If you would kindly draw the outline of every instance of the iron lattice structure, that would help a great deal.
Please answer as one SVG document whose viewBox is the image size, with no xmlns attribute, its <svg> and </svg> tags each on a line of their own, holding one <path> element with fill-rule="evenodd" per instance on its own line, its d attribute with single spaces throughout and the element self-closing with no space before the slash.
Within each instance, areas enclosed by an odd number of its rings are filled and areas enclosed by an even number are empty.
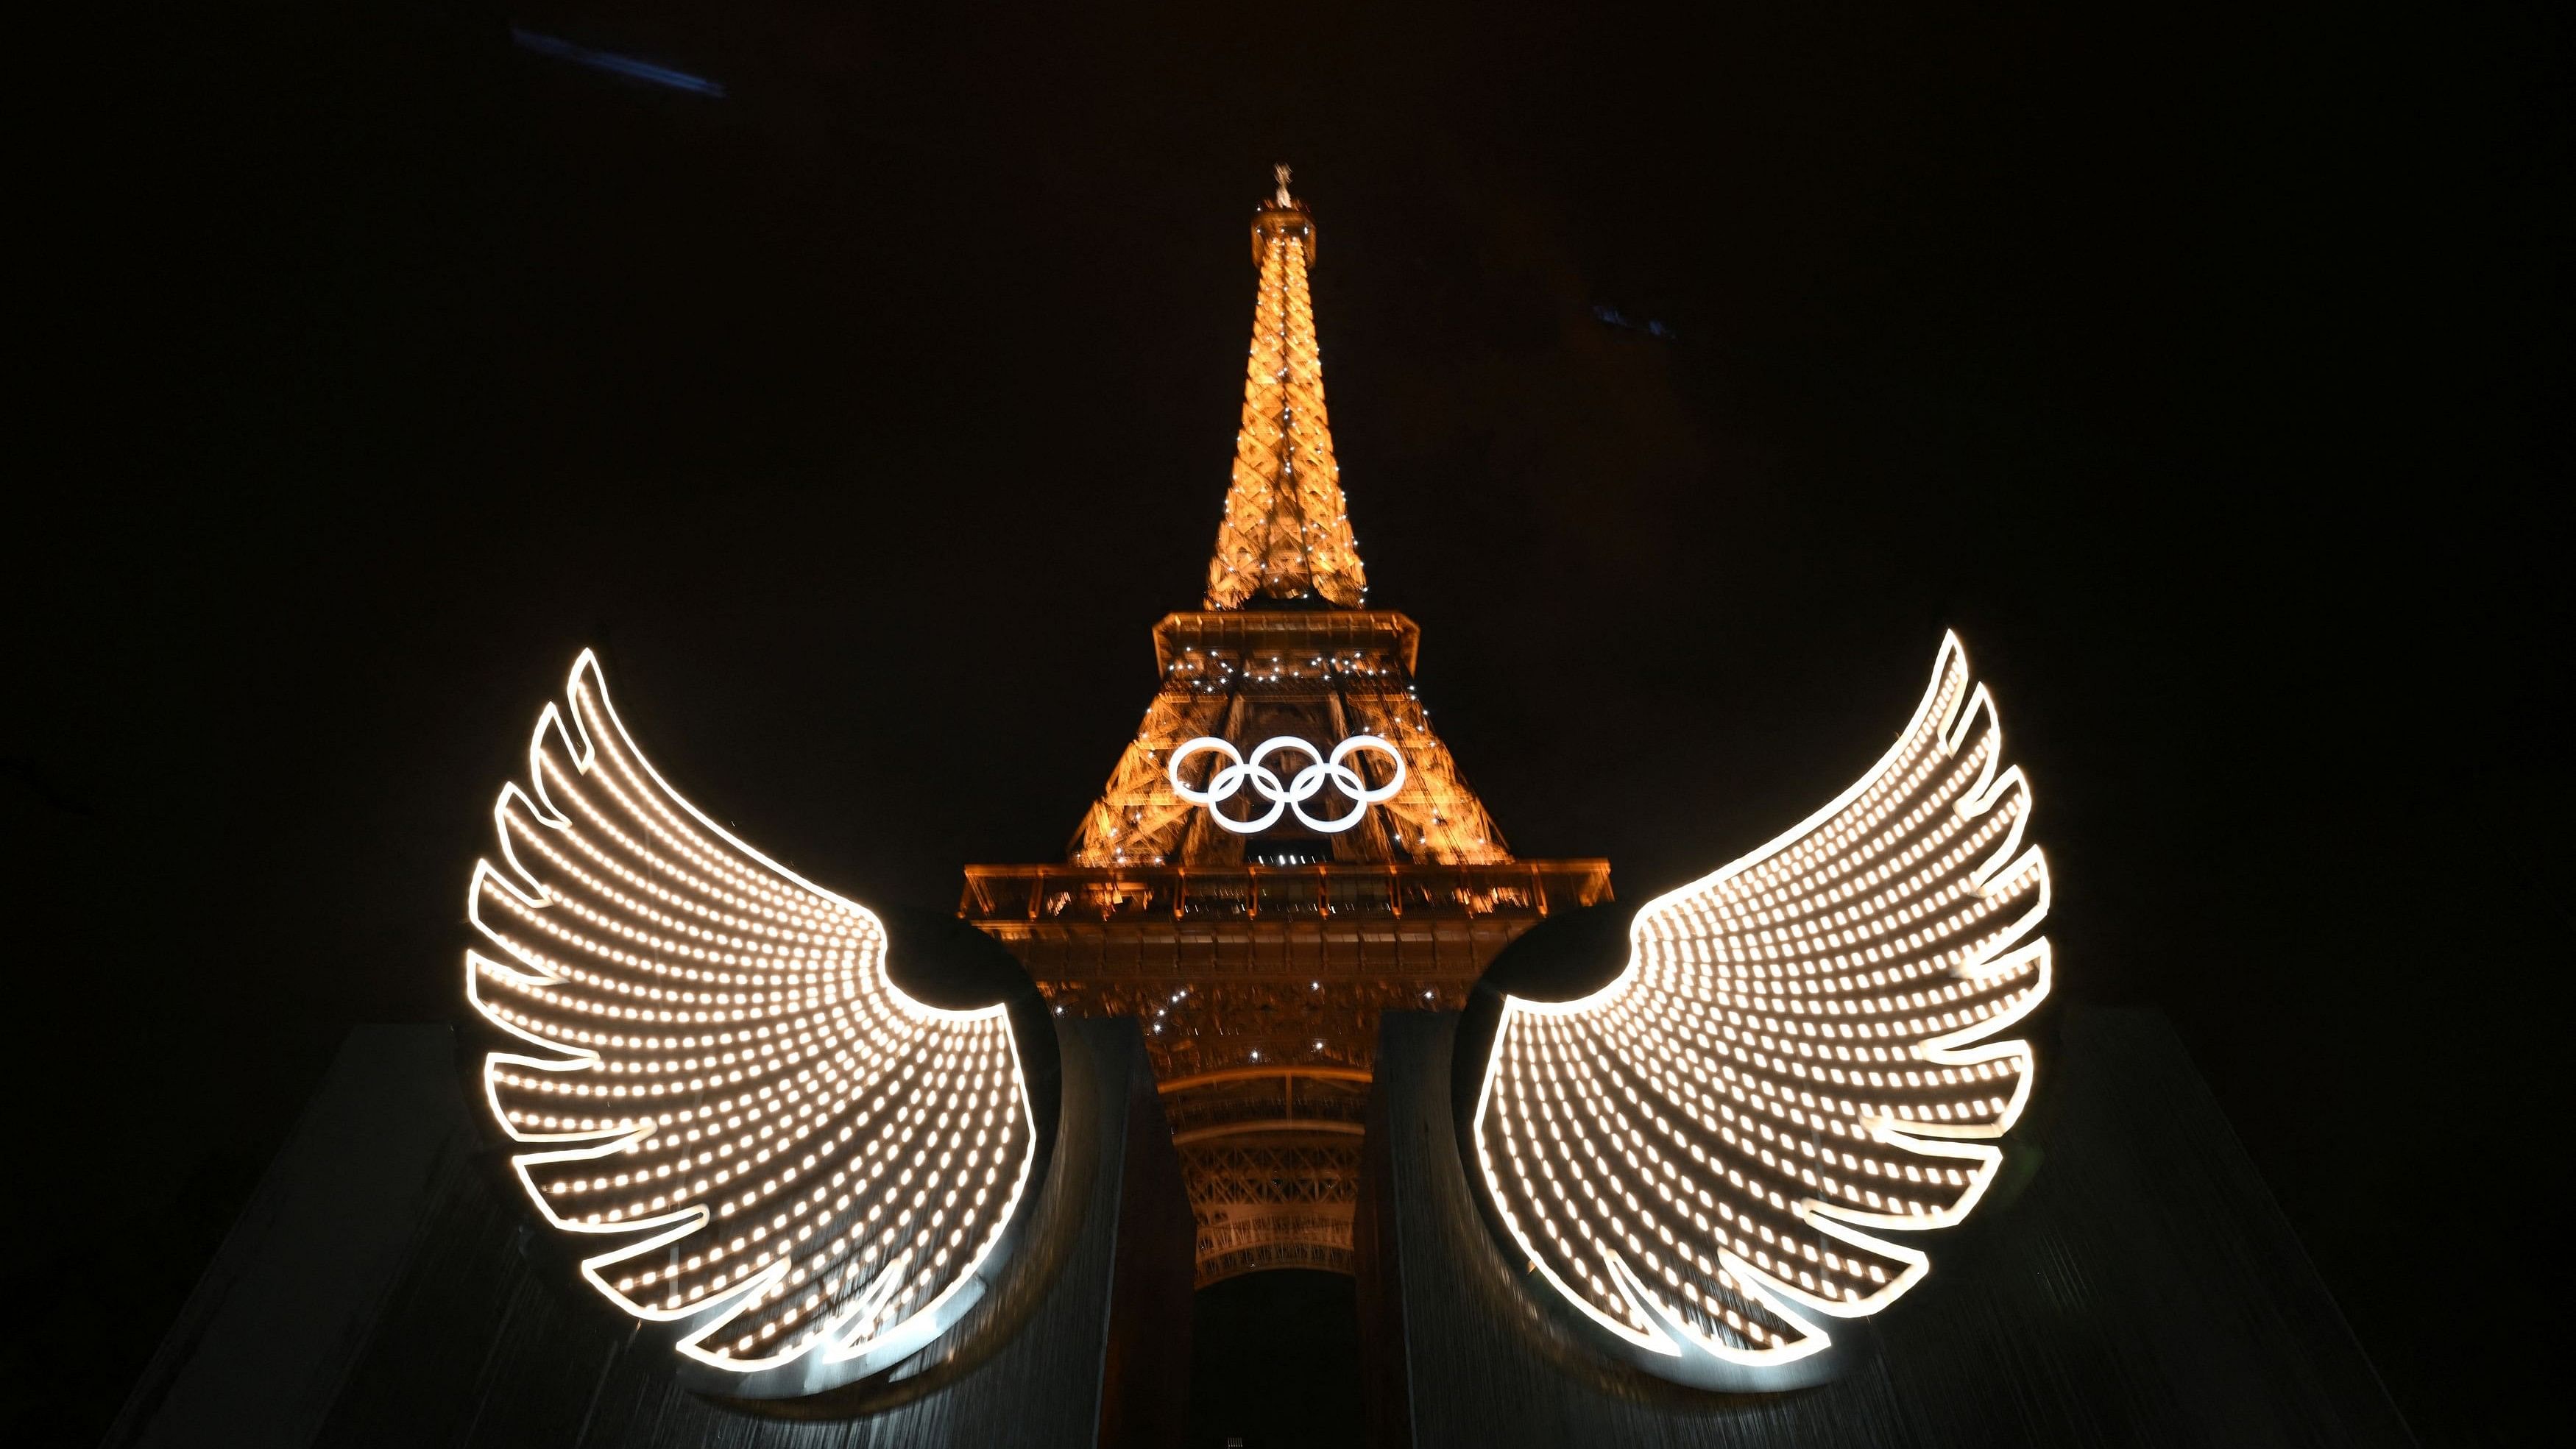
<svg viewBox="0 0 2576 1449">
<path fill-rule="evenodd" d="M 1280 168 L 1276 196 L 1256 212 L 1252 253 L 1260 275 L 1244 402 L 1232 477 L 1209 574 L 1204 606 L 1211 610 L 1237 608 L 1259 596 L 1281 601 L 1313 598 L 1342 607 L 1360 607 L 1367 588 L 1332 449 L 1308 276 L 1315 254 L 1315 231 L 1308 209 L 1289 195 L 1286 168 Z"/>
<path fill-rule="evenodd" d="M 1548 913 L 1610 898 L 1606 861 L 1517 859 L 1432 727 L 1413 683 L 1420 631 L 1404 614 L 1361 607 L 1364 575 L 1347 520 L 1324 409 L 1307 276 L 1315 245 L 1310 212 L 1287 195 L 1283 171 L 1279 193 L 1256 211 L 1253 239 L 1260 280 L 1244 421 L 1204 610 L 1167 615 L 1153 630 L 1159 689 L 1059 864 L 968 866 L 960 913 L 1013 950 L 1060 1013 L 1134 1016 L 1143 1023 L 1194 1212 L 1199 1283 L 1270 1268 L 1350 1269 L 1365 1102 L 1380 1015 L 1391 1009 L 1456 1009 L 1494 954 Z M 1322 807 L 1358 817 L 1338 832 L 1296 823 L 1241 833 L 1185 798 L 1171 779 L 1173 752 L 1192 739 L 1221 739 L 1241 758 L 1283 735 L 1323 749 L 1360 735 L 1392 745 L 1404 767 L 1371 748 L 1348 763 L 1377 799 Z M 1209 790 L 1220 757 L 1205 751 L 1184 762 L 1182 782 Z"/>
<path fill-rule="evenodd" d="M 1360 1136 L 1304 1137 L 1286 1131 L 1235 1140 L 1182 1147 L 1181 1161 L 1191 1197 L 1199 1280 L 1206 1282 L 1269 1268 L 1300 1267 L 1354 1273 L 1352 1223 L 1359 1192 Z"/>
<path fill-rule="evenodd" d="M 1268 848 L 1272 863 L 1406 863 L 1491 866 L 1514 859 L 1503 836 L 1435 733 L 1412 681 L 1419 630 L 1405 615 L 1383 611 L 1245 611 L 1172 614 L 1155 626 L 1155 647 L 1162 686 L 1069 847 L 1068 860 L 1090 866 L 1241 863 Z M 1167 767 L 1172 751 L 1185 740 L 1213 735 L 1249 751 L 1257 742 L 1283 735 L 1316 742 L 1339 741 L 1359 733 L 1394 743 L 1406 762 L 1402 782 L 1393 797 L 1373 804 L 1358 827 L 1333 835 L 1272 830 L 1257 837 L 1229 832 L 1176 792 Z M 1381 756 L 1361 755 L 1356 766 L 1377 786 L 1390 773 Z M 1204 756 L 1184 766 L 1203 786 L 1217 762 Z"/>
</svg>

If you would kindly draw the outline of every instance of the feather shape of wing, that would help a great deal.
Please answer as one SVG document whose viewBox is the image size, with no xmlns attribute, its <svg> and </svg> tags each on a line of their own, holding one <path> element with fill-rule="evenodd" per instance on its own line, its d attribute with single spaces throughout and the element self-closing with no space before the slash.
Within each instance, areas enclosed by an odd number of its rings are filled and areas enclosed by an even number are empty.
<svg viewBox="0 0 2576 1449">
<path fill-rule="evenodd" d="M 1954 634 L 1944 640 L 1929 689 L 1911 724 L 1875 767 L 1823 810 L 1760 850 L 1640 908 L 1629 927 L 1629 963 L 1607 988 L 1569 1004 L 1506 1000 L 1479 1093 L 1472 1131 L 1486 1189 L 1506 1229 L 1567 1301 L 1639 1350 L 1756 1368 L 1787 1364 L 1831 1342 L 1813 1315 L 1853 1317 L 1883 1308 L 1926 1274 L 1925 1253 L 1879 1234 L 1952 1225 L 1974 1208 L 2002 1160 L 1994 1139 L 2014 1125 L 2032 1089 L 2031 1048 L 1994 1035 L 2033 1010 L 2050 988 L 2045 859 L 2023 843 L 2032 802 L 2020 769 L 2004 767 L 1995 709 Z"/>
<path fill-rule="evenodd" d="M 585 651 L 571 673 L 564 705 L 545 708 L 529 750 L 529 788 L 506 786 L 494 808 L 501 864 L 478 862 L 469 893 L 469 919 L 495 950 L 468 952 L 465 986 L 476 1011 L 533 1050 L 490 1052 L 481 1074 L 491 1118 L 510 1139 L 537 1147 L 512 1158 L 518 1180 L 549 1226 L 606 1243 L 581 1269 L 599 1293 L 640 1320 L 689 1321 L 678 1350 L 715 1368 L 750 1374 L 821 1353 L 847 1362 L 936 1336 L 945 1306 L 998 1244 L 1031 1176 L 1036 1125 L 1005 1006 L 953 1012 L 911 1000 L 886 975 L 887 933 L 868 910 L 805 882 L 716 826 L 668 787 L 637 750 L 611 708 L 595 657 Z"/>
</svg>

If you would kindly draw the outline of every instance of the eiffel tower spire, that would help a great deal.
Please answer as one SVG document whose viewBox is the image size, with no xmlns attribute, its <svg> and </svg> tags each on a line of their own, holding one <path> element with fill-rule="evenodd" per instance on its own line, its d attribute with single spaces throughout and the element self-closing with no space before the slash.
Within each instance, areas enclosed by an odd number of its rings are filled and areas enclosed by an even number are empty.
<svg viewBox="0 0 2576 1449">
<path fill-rule="evenodd" d="M 1275 166 L 1276 192 L 1256 210 L 1251 243 L 1259 279 L 1242 417 L 1231 481 L 1210 567 L 1204 607 L 1211 610 L 1304 602 L 1359 609 L 1367 582 L 1347 515 L 1329 430 L 1308 277 L 1316 252 L 1315 228 L 1307 206 L 1289 194 L 1289 167 Z"/>
</svg>

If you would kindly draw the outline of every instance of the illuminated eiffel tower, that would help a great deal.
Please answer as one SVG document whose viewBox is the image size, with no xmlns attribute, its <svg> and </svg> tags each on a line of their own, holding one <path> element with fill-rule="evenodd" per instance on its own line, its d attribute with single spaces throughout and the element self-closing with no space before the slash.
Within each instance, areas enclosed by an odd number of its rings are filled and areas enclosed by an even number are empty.
<svg viewBox="0 0 2576 1449">
<path fill-rule="evenodd" d="M 1367 1089 L 1381 1011 L 1456 1007 L 1499 949 L 1550 912 L 1609 898 L 1605 860 L 1519 861 L 1435 734 L 1413 685 L 1419 630 L 1404 614 L 1365 607 L 1366 582 L 1333 455 L 1308 279 L 1317 252 L 1314 222 L 1280 167 L 1276 194 L 1256 209 L 1251 245 L 1259 276 L 1241 430 L 1202 609 L 1166 615 L 1153 629 L 1159 690 L 1060 864 L 968 866 L 960 914 L 1011 948 L 1061 1013 L 1141 1018 L 1194 1210 L 1198 1284 L 1272 1267 L 1353 1271 L 1352 1236 Z"/>
</svg>

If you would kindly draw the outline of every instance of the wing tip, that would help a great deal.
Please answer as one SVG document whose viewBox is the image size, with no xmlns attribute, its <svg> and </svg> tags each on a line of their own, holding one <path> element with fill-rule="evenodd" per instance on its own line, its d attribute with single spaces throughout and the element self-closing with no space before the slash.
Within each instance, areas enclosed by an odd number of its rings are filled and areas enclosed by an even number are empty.
<svg viewBox="0 0 2576 1449">
<path fill-rule="evenodd" d="M 579 652 L 567 673 L 566 690 L 568 698 L 578 692 L 587 677 L 592 688 L 605 699 L 604 671 L 595 646 L 585 646 Z"/>
</svg>

